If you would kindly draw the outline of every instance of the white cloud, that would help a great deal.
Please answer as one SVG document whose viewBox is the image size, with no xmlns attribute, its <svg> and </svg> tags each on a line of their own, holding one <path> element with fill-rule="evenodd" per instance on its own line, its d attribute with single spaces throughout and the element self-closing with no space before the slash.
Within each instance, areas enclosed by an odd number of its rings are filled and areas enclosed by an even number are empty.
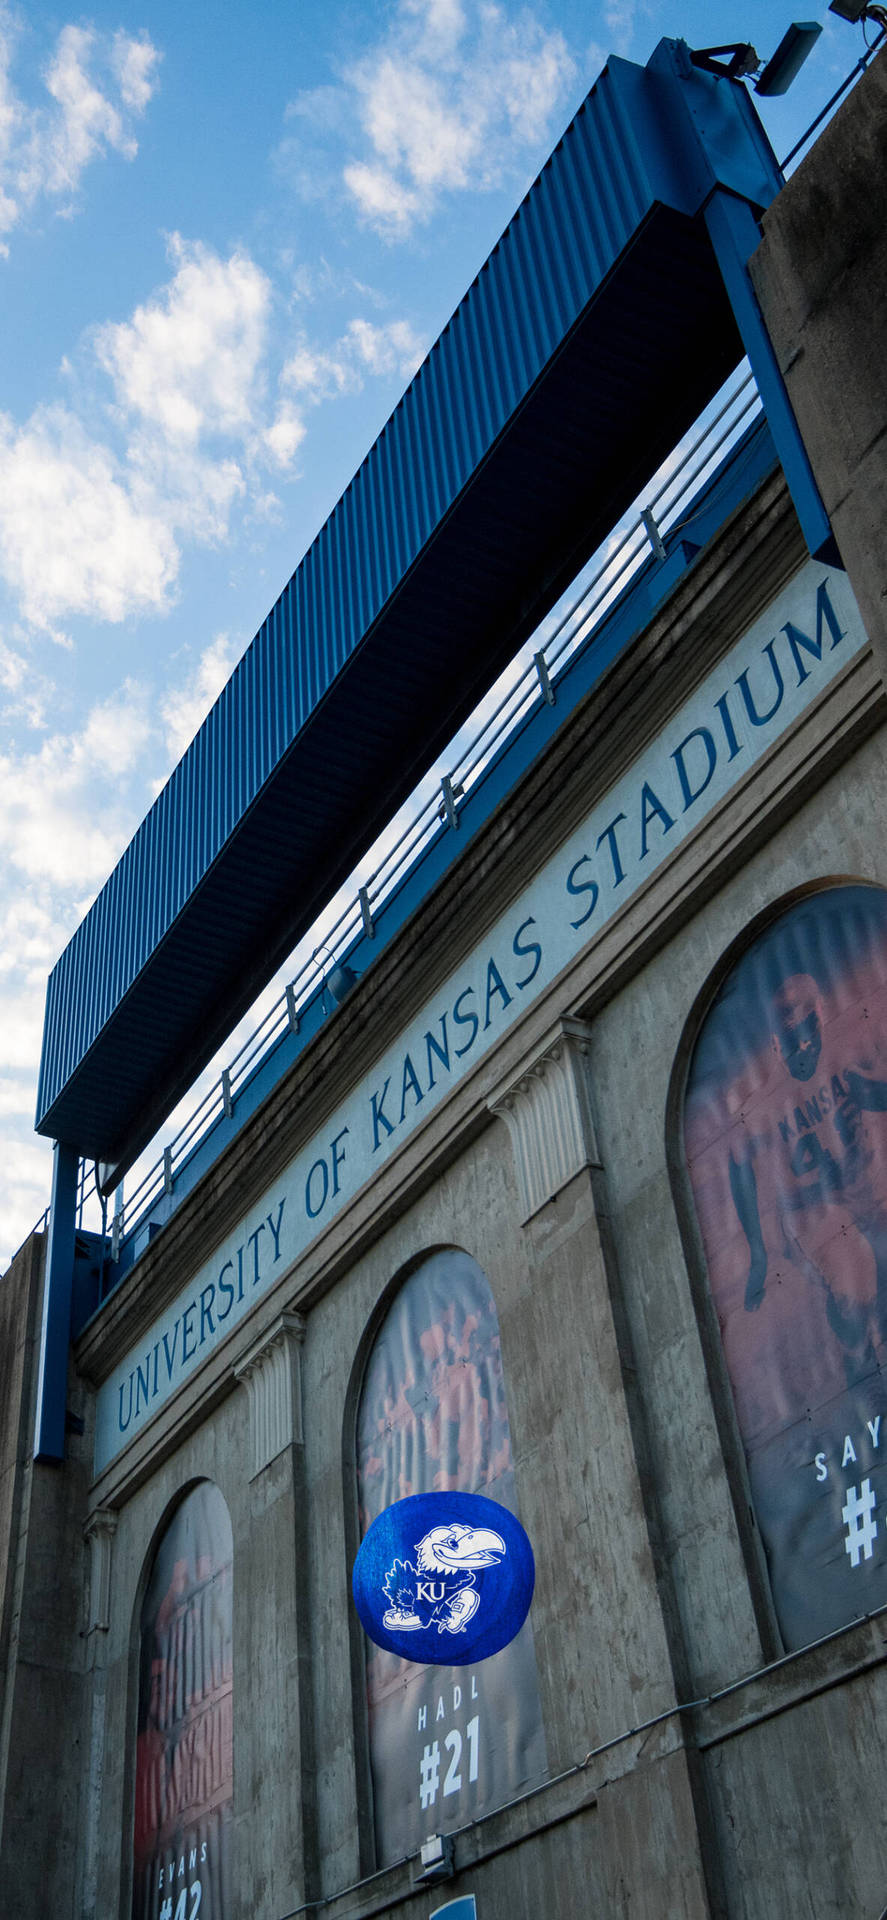
<svg viewBox="0 0 887 1920">
<path fill-rule="evenodd" d="M 95 35 L 91 31 L 71 25 L 62 28 L 55 55 L 46 74 L 46 87 L 58 110 L 48 133 L 36 142 L 31 155 L 39 174 L 38 189 L 50 194 L 74 191 L 83 170 L 104 144 L 132 159 L 138 146 L 126 132 L 120 111 L 93 81 L 89 70 L 95 45 Z"/>
<path fill-rule="evenodd" d="M 86 337 L 80 385 L 68 360 L 65 374 L 80 403 L 37 408 L 22 427 L 0 414 L 0 574 L 15 594 L 25 620 L 64 641 L 58 622 L 75 615 L 116 623 L 132 615 L 167 611 L 176 590 L 183 546 L 224 541 L 235 504 L 249 493 L 268 512 L 264 469 L 291 471 L 306 431 L 306 408 L 362 388 L 368 378 L 410 376 L 423 355 L 423 342 L 408 322 L 354 318 L 331 348 L 318 347 L 301 335 L 281 369 L 270 407 L 273 300 L 270 280 L 244 250 L 223 258 L 210 248 L 172 236 L 172 277 L 125 321 L 103 324 Z M 12 657 L 0 660 L 0 676 L 16 670 Z"/>
<path fill-rule="evenodd" d="M 636 17 L 639 10 L 648 17 L 651 11 L 649 6 L 638 5 L 638 0 L 612 0 L 604 9 L 604 17 L 609 43 L 616 52 L 624 56 L 629 52 L 636 31 Z"/>
<path fill-rule="evenodd" d="M 376 324 L 358 316 L 350 321 L 340 339 L 328 350 L 313 345 L 303 336 L 285 363 L 280 376 L 281 400 L 274 420 L 263 436 L 267 454 L 282 468 L 290 466 L 306 433 L 305 408 L 361 390 L 367 376 L 411 378 L 424 355 L 424 342 L 408 322 L 398 321 Z"/>
<path fill-rule="evenodd" d="M 342 171 L 345 185 L 364 218 L 387 238 L 403 237 L 418 220 L 429 217 L 441 193 L 490 187 L 500 182 L 517 159 L 545 138 L 551 115 L 561 102 L 575 70 L 564 39 L 558 31 L 546 31 L 528 11 L 510 19 L 492 0 L 478 0 L 470 7 L 457 0 L 401 0 L 390 34 L 347 75 L 370 153 L 349 161 Z"/>
<path fill-rule="evenodd" d="M 127 481 L 134 502 L 144 513 L 156 512 L 166 525 L 178 556 L 179 543 L 217 544 L 226 536 L 233 504 L 245 491 L 246 483 L 240 463 L 233 454 L 214 459 L 202 454 L 199 448 L 169 442 L 160 432 L 135 431 L 127 446 Z"/>
<path fill-rule="evenodd" d="M 281 389 L 288 396 L 295 395 L 304 406 L 362 390 L 367 375 L 378 377 L 396 375 L 409 379 L 424 356 L 425 344 L 421 336 L 405 320 L 377 324 L 357 316 L 350 321 L 341 337 L 328 350 L 313 345 L 303 336 L 283 366 L 280 378 Z M 290 419 L 294 430 L 300 418 L 288 397 L 283 404 L 279 418 Z"/>
<path fill-rule="evenodd" d="M 357 361 L 373 375 L 385 375 L 398 374 L 405 378 L 411 377 L 424 357 L 425 345 L 422 339 L 407 322 L 395 321 L 380 326 L 357 317 L 349 323 L 345 338 Z"/>
<path fill-rule="evenodd" d="M 69 211 L 85 170 L 94 161 L 112 151 L 131 161 L 138 150 L 131 123 L 144 111 L 153 95 L 160 55 L 146 35 L 135 40 L 120 31 L 112 38 L 89 27 L 68 24 L 61 28 L 43 76 L 44 98 L 25 104 L 11 77 L 14 37 L 10 14 L 0 9 L 0 231 L 8 232 L 41 201 L 55 202 L 58 211 Z"/>
<path fill-rule="evenodd" d="M 96 336 L 98 358 L 112 378 L 120 406 L 158 428 L 170 442 L 194 443 L 201 435 L 242 433 L 252 419 L 257 375 L 265 347 L 272 288 L 266 276 L 247 255 L 236 250 L 227 261 L 200 244 L 187 245 L 177 234 L 168 243 L 176 270 L 171 281 L 125 323 L 102 326 Z"/>
<path fill-rule="evenodd" d="M 0 416 L 0 571 L 18 596 L 25 618 L 42 627 L 67 614 L 80 613 L 118 622 L 130 611 L 164 607 L 177 573 L 178 557 L 172 533 L 159 511 L 136 503 L 110 449 L 87 434 L 74 414 L 63 408 L 38 409 L 22 429 Z"/>
<path fill-rule="evenodd" d="M 12 1256 L 22 1244 L 44 1211 L 48 1202 L 52 1169 L 51 1148 L 49 1141 L 24 1142 L 13 1137 L 0 1138 L 0 1150 L 3 1162 L 6 1199 L 3 1222 L 5 1242 L 0 1248 L 0 1272 L 4 1271 Z"/>
<path fill-rule="evenodd" d="M 136 113 L 143 112 L 151 99 L 155 83 L 155 73 L 161 57 L 147 38 L 131 39 L 122 31 L 118 31 L 113 39 L 112 66 L 118 80 L 123 101 Z"/>
<path fill-rule="evenodd" d="M 242 467 L 233 451 L 209 458 L 200 442 L 227 437 L 240 443 L 255 433 L 271 288 L 251 259 L 237 252 L 227 259 L 176 238 L 170 244 L 176 268 L 171 281 L 125 323 L 101 327 L 93 337 L 98 364 L 111 378 L 116 406 L 105 411 L 106 438 L 99 437 L 102 410 L 93 404 L 89 430 L 71 407 L 39 407 L 22 428 L 0 416 L 0 569 L 28 621 L 44 629 L 72 614 L 117 622 L 134 613 L 165 610 L 176 586 L 182 541 L 214 542 L 225 536 L 233 503 L 246 487 Z"/>
<path fill-rule="evenodd" d="M 291 467 L 297 452 L 305 437 L 307 430 L 304 420 L 295 407 L 285 401 L 280 406 L 275 417 L 263 436 L 267 453 L 273 463 L 282 469 Z"/>
<path fill-rule="evenodd" d="M 423 215 L 421 196 L 386 168 L 357 161 L 346 166 L 343 175 L 345 185 L 369 224 L 388 237 L 398 238 L 407 234 L 417 218 Z"/>
<path fill-rule="evenodd" d="M 16 645 L 0 637 L 0 690 L 2 694 L 2 721 L 5 727 L 20 733 L 22 726 L 37 731 L 45 727 L 47 711 L 51 708 L 56 692 L 52 679 L 36 666 L 27 648 L 24 635 L 13 629 L 22 644 Z"/>
<path fill-rule="evenodd" d="M 64 936 L 64 924 L 55 914 L 42 888 L 32 893 L 19 892 L 10 896 L 0 918 L 0 975 L 7 979 L 13 974 L 27 980 L 38 980 L 42 984 L 57 955 L 60 943 Z M 3 1066 L 11 1065 L 8 1046 L 4 1046 Z M 19 1021 L 10 1021 L 10 1043 L 13 1027 L 18 1033 Z"/>
<path fill-rule="evenodd" d="M 19 1077 L 11 1074 L 0 1076 L 0 1118 L 14 1117 L 33 1121 L 35 1107 L 33 1073 L 29 1077 L 23 1074 Z M 5 1002 L 10 1017 L 14 1019 L 16 1012 L 14 1003 Z"/>
<path fill-rule="evenodd" d="M 118 692 L 93 707 L 79 733 L 52 735 L 31 755 L 0 755 L 0 841 L 6 861 L 34 887 L 42 882 L 82 895 L 83 889 L 102 880 L 115 862 L 138 816 L 120 797 L 151 737 L 149 706 L 144 689 L 128 680 Z"/>
<path fill-rule="evenodd" d="M 242 650 L 227 633 L 221 633 L 204 649 L 194 672 L 182 686 L 168 693 L 162 702 L 160 710 L 165 732 L 165 744 L 171 760 L 177 762 L 189 745 L 225 685 Z"/>
</svg>

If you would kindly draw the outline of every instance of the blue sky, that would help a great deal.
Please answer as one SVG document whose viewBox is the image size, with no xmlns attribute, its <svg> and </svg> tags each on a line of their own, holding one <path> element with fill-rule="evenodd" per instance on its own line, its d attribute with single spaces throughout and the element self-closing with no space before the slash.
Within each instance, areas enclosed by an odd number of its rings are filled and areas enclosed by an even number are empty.
<svg viewBox="0 0 887 1920">
<path fill-rule="evenodd" d="M 93 5 L 84 14 L 0 3 L 0 280 L 4 321 L 0 387 L 0 1114 L 6 1176 L 0 1211 L 0 1272 L 48 1200 L 49 1148 L 32 1133 L 46 975 L 240 656 L 611 51 L 643 62 L 666 32 L 700 45 L 748 37 L 768 57 L 791 18 L 765 5 L 554 1 L 521 7 L 508 0 L 285 0 Z M 826 28 L 794 92 L 762 111 L 781 156 L 864 49 L 861 34 L 821 9 L 807 11 Z"/>
</svg>

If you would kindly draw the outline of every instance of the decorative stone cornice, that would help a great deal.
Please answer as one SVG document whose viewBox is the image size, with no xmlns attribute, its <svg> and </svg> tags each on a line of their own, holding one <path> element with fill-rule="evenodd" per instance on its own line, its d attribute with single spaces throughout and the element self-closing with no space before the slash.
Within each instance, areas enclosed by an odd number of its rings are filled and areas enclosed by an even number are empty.
<svg viewBox="0 0 887 1920">
<path fill-rule="evenodd" d="M 599 1165 L 587 1075 L 590 1030 L 583 1022 L 566 1018 L 561 1019 L 505 1088 L 488 1101 L 489 1110 L 504 1119 L 510 1133 L 522 1203 L 521 1223 L 525 1223 L 584 1167 Z"/>
<path fill-rule="evenodd" d="M 98 1508 L 90 1514 L 84 1526 L 84 1538 L 90 1548 L 90 1563 L 87 1634 L 97 1631 L 107 1632 L 110 1624 L 110 1585 L 112 1542 L 118 1523 L 118 1514 L 110 1508 Z"/>
<path fill-rule="evenodd" d="M 249 1400 L 253 1478 L 288 1445 L 303 1440 L 301 1388 L 300 1351 L 307 1325 L 302 1315 L 284 1310 L 235 1367 L 236 1377 L 246 1388 Z"/>
</svg>

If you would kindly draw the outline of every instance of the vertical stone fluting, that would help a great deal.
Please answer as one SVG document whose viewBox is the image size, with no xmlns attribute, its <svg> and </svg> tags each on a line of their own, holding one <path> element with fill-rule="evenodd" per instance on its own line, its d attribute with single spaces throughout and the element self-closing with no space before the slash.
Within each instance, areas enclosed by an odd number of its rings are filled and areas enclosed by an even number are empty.
<svg viewBox="0 0 887 1920">
<path fill-rule="evenodd" d="M 522 1205 L 523 1225 L 585 1167 L 599 1165 L 586 1073 L 589 1033 L 583 1022 L 563 1018 L 516 1078 L 489 1102 L 490 1111 L 504 1119 L 510 1133 Z"/>
<path fill-rule="evenodd" d="M 106 1669 L 107 1637 L 110 1628 L 112 1552 L 118 1517 L 114 1510 L 98 1508 L 90 1514 L 84 1526 L 84 1537 L 90 1556 L 86 1634 L 86 1659 L 90 1688 L 88 1761 L 82 1879 L 82 1912 L 87 1920 L 97 1913 L 98 1854 L 102 1810 L 107 1683 Z"/>
<path fill-rule="evenodd" d="M 299 1315 L 285 1310 L 235 1368 L 236 1376 L 247 1389 L 250 1413 L 251 1473 L 253 1478 L 288 1445 L 302 1442 L 302 1417 L 300 1349 L 305 1333 L 305 1320 Z"/>
</svg>

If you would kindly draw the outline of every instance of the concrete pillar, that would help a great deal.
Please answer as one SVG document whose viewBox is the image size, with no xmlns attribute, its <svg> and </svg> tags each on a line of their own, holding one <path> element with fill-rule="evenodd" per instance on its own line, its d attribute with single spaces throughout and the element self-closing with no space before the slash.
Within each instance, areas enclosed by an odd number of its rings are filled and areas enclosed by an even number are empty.
<svg viewBox="0 0 887 1920">
<path fill-rule="evenodd" d="M 305 1332 L 305 1321 L 300 1315 L 285 1311 L 236 1367 L 237 1377 L 247 1389 L 250 1417 L 251 1477 L 255 1477 L 291 1443 L 303 1445 L 300 1351 Z"/>
<path fill-rule="evenodd" d="M 541 1553 L 538 1549 L 534 1632 L 550 1633 L 552 1649 L 577 1645 L 582 1684 L 563 1688 L 576 1702 L 577 1720 L 590 1746 L 665 1708 L 676 1699 L 669 1649 L 661 1613 L 637 1452 L 637 1410 L 627 1399 L 634 1378 L 609 1227 L 606 1181 L 597 1148 L 588 1071 L 590 1031 L 582 1022 L 562 1018 L 489 1104 L 510 1129 L 532 1291 L 520 1318 L 539 1317 L 538 1331 L 522 1343 L 529 1358 L 530 1412 L 513 1421 L 517 1435 L 551 1431 L 554 1443 L 534 1472 L 554 1475 L 549 1498 L 543 1502 Z M 576 1530 L 568 1566 L 563 1565 L 563 1515 Z M 572 1340 L 551 1342 L 550 1324 L 571 1327 Z M 552 1417 L 555 1406 L 569 1411 L 562 1436 Z M 555 1766 L 576 1757 L 573 1735 L 568 1749 L 554 1757 Z M 557 1351 L 557 1379 L 547 1379 L 551 1347 Z M 508 1364 L 510 1393 L 517 1355 Z"/>
<path fill-rule="evenodd" d="M 23 1915 L 51 1914 L 54 1920 L 74 1920 L 84 1771 L 82 1744 L 84 1697 L 84 1556 L 81 1526 L 91 1474 L 91 1448 L 84 1432 L 85 1392 L 73 1371 L 54 1381 L 49 1403 L 64 1435 L 66 1411 L 71 1415 L 64 1459 L 42 1465 L 31 1453 L 39 1361 L 43 1239 L 28 1241 L 4 1279 L 0 1307 L 0 1343 L 3 1347 L 2 1385 L 11 1395 L 0 1416 L 2 1475 L 0 1479 L 0 1547 L 7 1552 L 0 1694 L 0 1911 L 11 1904 Z M 67 1321 L 63 1347 L 67 1359 Z"/>
<path fill-rule="evenodd" d="M 565 1018 L 522 1068 L 518 1077 L 489 1101 L 490 1110 L 504 1119 L 510 1134 L 522 1205 L 521 1223 L 525 1224 L 584 1168 L 599 1165 L 588 1083 L 583 1066 L 589 1049 L 589 1032 L 584 1023 Z"/>
<path fill-rule="evenodd" d="M 305 1324 L 299 1315 L 283 1312 L 234 1369 L 248 1395 L 250 1414 L 250 1513 L 246 1549 L 235 1547 L 235 1613 L 238 1659 L 235 1671 L 235 1815 L 239 1920 L 276 1920 L 311 1897 L 316 1882 L 314 1755 L 306 1565 L 306 1511 L 300 1361 Z"/>
<path fill-rule="evenodd" d="M 117 1527 L 117 1514 L 109 1509 L 95 1509 L 84 1526 L 84 1538 L 90 1555 L 85 1652 L 86 1679 L 84 1709 L 86 1717 L 87 1745 L 85 1760 L 85 1782 L 81 1815 L 83 1834 L 80 1861 L 81 1878 L 79 1908 L 84 1920 L 96 1920 L 99 1913 L 98 1874 L 103 1796 L 107 1686 L 107 1638 L 109 1629 L 113 1538 Z"/>
<path fill-rule="evenodd" d="M 763 240 L 749 262 L 753 282 L 824 504 L 883 675 L 887 679 L 887 332 L 884 295 L 887 280 L 887 54 L 879 54 L 762 219 Z"/>
<path fill-rule="evenodd" d="M 606 1180 L 597 1145 L 589 1071 L 591 1031 L 580 1021 L 562 1018 L 488 1104 L 510 1129 L 529 1276 L 513 1338 L 503 1317 L 502 1330 L 522 1513 L 536 1555 L 537 1581 L 532 1613 L 551 1770 L 555 1772 L 607 1742 L 617 1742 L 598 1763 L 602 1779 L 621 1785 L 614 1806 L 630 1823 L 639 1750 L 630 1730 L 671 1711 L 685 1694 L 676 1615 L 658 1545 L 658 1528 L 646 1458 L 645 1437 L 609 1220 Z M 707 1916 L 710 1894 L 699 1832 L 709 1821 L 698 1770 L 685 1748 L 682 1720 L 676 1710 L 643 1739 L 648 1820 L 659 1835 L 648 1848 L 638 1912 Z M 590 1784 L 599 1771 L 590 1761 Z"/>
</svg>

